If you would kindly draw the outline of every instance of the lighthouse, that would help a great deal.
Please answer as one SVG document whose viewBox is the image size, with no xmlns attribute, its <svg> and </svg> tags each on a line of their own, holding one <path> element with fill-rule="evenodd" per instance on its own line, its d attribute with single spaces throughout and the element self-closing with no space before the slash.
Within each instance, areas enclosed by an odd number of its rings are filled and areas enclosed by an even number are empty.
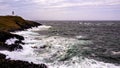
<svg viewBox="0 0 120 68">
<path fill-rule="evenodd" d="M 12 11 L 12 15 L 14 16 L 14 11 Z"/>
</svg>

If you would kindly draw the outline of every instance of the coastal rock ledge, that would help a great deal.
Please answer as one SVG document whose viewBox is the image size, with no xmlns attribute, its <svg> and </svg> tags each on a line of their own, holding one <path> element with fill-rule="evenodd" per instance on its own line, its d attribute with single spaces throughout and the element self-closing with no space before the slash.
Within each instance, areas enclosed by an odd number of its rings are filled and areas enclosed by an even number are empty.
<svg viewBox="0 0 120 68">
<path fill-rule="evenodd" d="M 13 51 L 19 49 L 23 49 L 23 46 L 22 48 L 21 44 L 25 44 L 21 41 L 24 40 L 24 37 L 14 34 L 12 34 L 9 32 L 24 30 L 32 27 L 36 27 L 40 25 L 42 24 L 40 24 L 32 21 L 24 20 L 22 17 L 18 16 L 0 16 L 0 50 L 4 50 Z M 44 64 L 35 64 L 31 62 L 32 63 L 30 63 L 26 61 L 14 60 L 6 59 L 6 55 L 0 53 L 0 68 L 46 68 L 48 67 Z"/>
<path fill-rule="evenodd" d="M 15 60 L 5 59 L 6 56 L 4 54 L 0 54 L 0 68 L 46 68 L 48 67 L 44 64 L 35 64 L 31 62 L 31 63 L 25 61 Z"/>
</svg>

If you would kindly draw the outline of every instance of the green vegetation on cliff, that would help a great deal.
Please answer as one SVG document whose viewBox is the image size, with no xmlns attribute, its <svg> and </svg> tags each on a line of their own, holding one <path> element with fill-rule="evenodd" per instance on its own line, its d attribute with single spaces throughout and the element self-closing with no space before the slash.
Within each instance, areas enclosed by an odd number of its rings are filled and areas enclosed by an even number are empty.
<svg viewBox="0 0 120 68">
<path fill-rule="evenodd" d="M 32 26 L 36 26 L 41 25 L 32 21 L 27 21 L 22 18 L 23 17 L 15 16 L 0 16 L 0 31 L 11 31 L 20 30 L 24 29 L 29 28 Z"/>
</svg>

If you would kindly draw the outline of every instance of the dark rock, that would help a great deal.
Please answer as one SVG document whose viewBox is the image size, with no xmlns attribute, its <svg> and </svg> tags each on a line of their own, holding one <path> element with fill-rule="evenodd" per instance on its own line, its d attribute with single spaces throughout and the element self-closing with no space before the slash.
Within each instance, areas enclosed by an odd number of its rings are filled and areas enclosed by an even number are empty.
<svg viewBox="0 0 120 68">
<path fill-rule="evenodd" d="M 15 41 L 15 44 L 26 44 L 20 40 L 16 40 L 18 41 Z"/>
<path fill-rule="evenodd" d="M 15 60 L 5 59 L 6 57 L 6 55 L 0 53 L 0 68 L 49 68 L 44 64 L 35 64 L 31 62 L 32 63 L 30 63 L 26 61 Z"/>
<path fill-rule="evenodd" d="M 8 47 L 10 51 L 13 51 L 18 49 L 22 49 L 24 48 L 20 45 L 14 44 L 13 45 L 9 45 Z"/>
<path fill-rule="evenodd" d="M 0 31 L 0 41 L 3 42 L 4 42 L 8 39 L 12 38 L 16 38 L 20 40 L 24 40 L 24 37 L 14 34 L 12 34 L 8 32 Z"/>
<path fill-rule="evenodd" d="M 39 47 L 35 46 L 33 46 L 31 47 L 37 49 Z"/>
<path fill-rule="evenodd" d="M 22 46 L 18 44 L 14 44 L 10 45 L 2 44 L 4 45 L 0 45 L 0 50 L 4 50 L 13 51 L 19 49 L 23 49 L 23 47 Z"/>
<path fill-rule="evenodd" d="M 41 49 L 48 47 L 45 45 L 44 45 L 39 48 L 43 48 Z"/>
<path fill-rule="evenodd" d="M 6 55 L 0 53 L 0 59 L 5 59 L 6 57 Z"/>
<path fill-rule="evenodd" d="M 0 68 L 46 68 L 48 67 L 44 64 L 39 64 L 29 63 L 25 61 L 15 60 L 4 59 L 0 59 Z"/>
<path fill-rule="evenodd" d="M 24 40 L 24 37 L 14 34 L 12 34 L 8 32 L 0 31 L 0 50 L 7 50 L 12 51 L 18 49 L 23 49 L 23 47 L 19 44 L 25 44 L 21 41 Z M 6 40 L 9 39 L 12 38 L 17 38 L 19 40 L 15 41 L 15 44 L 9 45 L 5 44 Z"/>
<path fill-rule="evenodd" d="M 24 40 L 24 37 L 19 35 L 13 34 L 14 36 L 15 37 L 20 40 Z"/>
</svg>

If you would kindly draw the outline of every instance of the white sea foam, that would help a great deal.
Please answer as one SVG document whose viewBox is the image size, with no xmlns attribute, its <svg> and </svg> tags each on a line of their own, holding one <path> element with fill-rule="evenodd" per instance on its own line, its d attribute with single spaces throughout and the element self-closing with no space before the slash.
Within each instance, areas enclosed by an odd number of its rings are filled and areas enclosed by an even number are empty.
<svg viewBox="0 0 120 68">
<path fill-rule="evenodd" d="M 19 40 L 15 38 L 9 38 L 11 39 L 7 39 L 5 42 L 5 44 L 10 45 L 15 44 L 15 41 Z"/>
<path fill-rule="evenodd" d="M 70 61 L 68 61 L 71 62 L 70 64 L 66 64 L 65 62 L 64 64 L 59 64 L 59 65 L 56 65 L 54 64 L 55 65 L 49 66 L 49 68 L 120 68 L 120 66 L 115 66 L 114 64 L 104 63 L 104 62 L 100 62 L 92 59 L 88 59 L 86 58 L 84 60 L 79 60 L 79 58 L 78 57 L 74 57 L 73 60 Z M 72 61 L 72 62 L 71 61 Z"/>
<path fill-rule="evenodd" d="M 34 27 L 30 29 L 27 30 L 29 31 L 35 31 L 46 30 L 50 28 L 51 28 L 51 26 L 41 25 L 43 26 Z"/>
<path fill-rule="evenodd" d="M 64 61 L 59 61 L 61 58 L 65 56 L 67 51 L 71 46 L 79 44 L 79 45 L 86 44 L 90 44 L 91 42 L 89 41 L 79 40 L 72 38 L 68 38 L 57 36 L 51 36 L 49 37 L 44 35 L 40 35 L 39 33 L 33 31 L 36 31 L 36 29 L 40 31 L 40 30 L 44 30 L 44 29 L 46 30 L 50 28 L 47 28 L 51 26 L 46 27 L 48 26 L 38 26 L 40 27 L 36 28 L 29 29 L 26 31 L 15 32 L 15 34 L 18 34 L 24 36 L 25 38 L 24 42 L 27 44 L 23 45 L 21 46 L 23 46 L 23 50 L 19 51 L 15 51 L 11 52 L 7 51 L 0 51 L 0 53 L 3 53 L 7 55 L 7 58 L 11 58 L 13 60 L 22 60 L 37 63 L 35 64 L 43 63 L 47 64 L 49 67 L 47 68 L 120 68 L 120 66 L 117 66 L 113 64 L 107 63 L 102 62 L 91 59 L 86 59 L 88 58 L 82 59 L 82 57 L 75 56 L 68 60 Z M 78 38 L 82 38 L 82 36 L 77 36 Z"/>
</svg>

